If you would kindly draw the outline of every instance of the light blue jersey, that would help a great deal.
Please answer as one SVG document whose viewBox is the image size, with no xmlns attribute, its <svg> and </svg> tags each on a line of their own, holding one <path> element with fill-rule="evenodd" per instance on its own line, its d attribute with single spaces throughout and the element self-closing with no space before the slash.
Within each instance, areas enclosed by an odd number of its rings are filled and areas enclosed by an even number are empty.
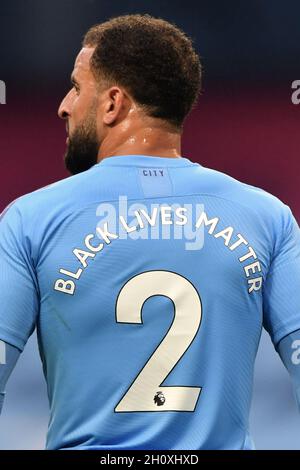
<svg viewBox="0 0 300 470">
<path fill-rule="evenodd" d="M 275 345 L 285 336 L 300 328 L 300 231 L 288 207 L 270 194 L 183 158 L 177 159 L 131 155 L 106 158 L 87 171 L 19 198 L 2 215 L 0 226 L 0 339 L 22 350 L 28 338 L 36 326 L 50 404 L 50 416 L 47 449 L 248 449 L 253 447 L 248 428 L 254 364 L 263 324 L 268 331 Z"/>
</svg>

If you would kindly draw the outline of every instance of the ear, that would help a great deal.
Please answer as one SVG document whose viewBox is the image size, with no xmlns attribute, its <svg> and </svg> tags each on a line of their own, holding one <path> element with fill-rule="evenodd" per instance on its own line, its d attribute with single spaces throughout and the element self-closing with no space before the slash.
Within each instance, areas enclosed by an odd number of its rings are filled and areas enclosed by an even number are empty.
<svg viewBox="0 0 300 470">
<path fill-rule="evenodd" d="M 108 125 L 112 125 L 123 112 L 125 101 L 125 95 L 122 89 L 116 86 L 114 86 L 107 90 L 106 95 L 106 101 L 104 109 L 103 122 Z"/>
</svg>

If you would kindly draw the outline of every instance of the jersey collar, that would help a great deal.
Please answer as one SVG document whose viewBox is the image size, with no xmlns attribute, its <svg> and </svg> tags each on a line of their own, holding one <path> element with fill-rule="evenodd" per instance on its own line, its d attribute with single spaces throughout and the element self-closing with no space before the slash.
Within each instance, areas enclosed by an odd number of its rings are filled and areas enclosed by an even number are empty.
<svg viewBox="0 0 300 470">
<path fill-rule="evenodd" d="M 128 166 L 151 167 L 181 167 L 190 165 L 194 165 L 190 160 L 184 157 L 174 158 L 162 157 L 143 155 L 124 155 L 120 156 L 114 156 L 105 158 L 95 165 L 104 166 Z"/>
</svg>

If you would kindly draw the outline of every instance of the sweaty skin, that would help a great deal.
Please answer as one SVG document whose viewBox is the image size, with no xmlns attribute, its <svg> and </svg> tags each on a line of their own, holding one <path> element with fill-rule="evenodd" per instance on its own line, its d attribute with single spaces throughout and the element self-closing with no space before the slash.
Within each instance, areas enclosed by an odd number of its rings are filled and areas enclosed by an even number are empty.
<svg viewBox="0 0 300 470">
<path fill-rule="evenodd" d="M 94 51 L 94 47 L 83 47 L 76 59 L 72 77 L 73 86 L 63 100 L 58 111 L 59 117 L 66 120 L 67 133 L 71 138 L 75 128 L 85 119 L 95 99 L 97 103 L 97 113 L 96 117 L 97 131 L 99 141 L 98 162 L 104 158 L 119 155 L 132 155 L 136 154 L 176 158 L 181 156 L 181 132 L 173 127 L 165 121 L 157 118 L 148 117 L 124 87 L 116 85 L 108 87 L 104 81 L 97 81 L 90 67 L 90 59 Z"/>
</svg>

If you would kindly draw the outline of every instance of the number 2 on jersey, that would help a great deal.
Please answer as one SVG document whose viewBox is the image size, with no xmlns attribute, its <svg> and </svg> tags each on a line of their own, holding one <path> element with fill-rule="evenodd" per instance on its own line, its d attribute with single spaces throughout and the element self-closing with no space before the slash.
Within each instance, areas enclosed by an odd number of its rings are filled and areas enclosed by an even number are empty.
<svg viewBox="0 0 300 470">
<path fill-rule="evenodd" d="M 168 271 L 158 270 L 141 273 L 130 279 L 122 288 L 118 296 L 116 306 L 116 322 L 121 323 L 131 323 L 142 324 L 142 316 L 141 316 L 143 304 L 152 296 L 164 296 L 170 299 L 174 305 L 174 318 L 171 326 L 165 336 L 115 408 L 115 412 L 147 412 L 170 411 L 194 411 L 201 391 L 201 387 L 180 385 L 174 386 L 160 386 L 164 381 L 190 346 L 200 327 L 202 315 L 201 300 L 197 291 L 190 281 L 178 274 Z"/>
</svg>

